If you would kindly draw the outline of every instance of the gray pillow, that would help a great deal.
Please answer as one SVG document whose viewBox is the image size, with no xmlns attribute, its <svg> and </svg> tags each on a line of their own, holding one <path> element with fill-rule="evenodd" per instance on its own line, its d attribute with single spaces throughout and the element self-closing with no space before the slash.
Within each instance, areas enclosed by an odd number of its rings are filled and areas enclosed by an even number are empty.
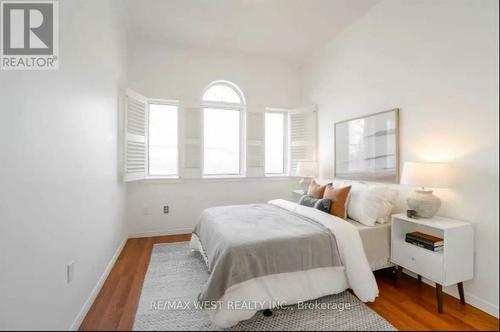
<svg viewBox="0 0 500 332">
<path fill-rule="evenodd" d="M 298 204 L 305 206 L 312 207 L 321 211 L 328 213 L 330 212 L 331 200 L 329 199 L 317 199 L 307 195 L 303 195 L 299 200 Z"/>
</svg>

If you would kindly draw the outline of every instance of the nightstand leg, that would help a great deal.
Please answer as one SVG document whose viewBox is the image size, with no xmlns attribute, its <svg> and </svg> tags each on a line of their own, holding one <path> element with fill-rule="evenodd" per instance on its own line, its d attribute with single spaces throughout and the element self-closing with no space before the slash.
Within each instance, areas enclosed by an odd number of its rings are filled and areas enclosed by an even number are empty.
<svg viewBox="0 0 500 332">
<path fill-rule="evenodd" d="M 460 297 L 460 301 L 462 305 L 464 305 L 466 304 L 465 299 L 463 284 L 462 282 L 459 282 L 457 285 Z"/>
<path fill-rule="evenodd" d="M 422 282 L 422 278 L 421 275 L 418 275 L 418 285 L 420 286 Z"/>
<path fill-rule="evenodd" d="M 403 270 L 404 269 L 400 266 L 397 266 L 396 274 L 395 279 L 395 286 L 398 287 L 399 287 L 400 277 L 401 279 L 401 274 Z"/>
<path fill-rule="evenodd" d="M 441 313 L 443 312 L 443 296 L 442 285 L 436 283 L 436 293 L 438 309 L 438 312 Z"/>
</svg>

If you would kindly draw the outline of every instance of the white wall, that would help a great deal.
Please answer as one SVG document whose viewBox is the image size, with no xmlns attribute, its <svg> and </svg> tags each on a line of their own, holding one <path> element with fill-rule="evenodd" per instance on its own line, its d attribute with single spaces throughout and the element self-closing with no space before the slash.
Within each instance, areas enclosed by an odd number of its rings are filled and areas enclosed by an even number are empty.
<svg viewBox="0 0 500 332">
<path fill-rule="evenodd" d="M 129 43 L 128 71 L 129 86 L 152 98 L 163 98 L 180 100 L 189 103 L 200 102 L 204 88 L 211 82 L 215 80 L 227 80 L 237 84 L 244 93 L 248 106 L 295 107 L 300 100 L 300 91 L 299 70 L 295 65 L 287 63 L 281 60 L 273 60 L 265 57 L 198 49 L 181 49 L 160 44 L 148 43 Z"/>
<path fill-rule="evenodd" d="M 291 64 L 282 61 L 259 57 L 225 52 L 173 48 L 163 45 L 147 43 L 129 44 L 128 73 L 129 87 L 151 98 L 175 99 L 188 104 L 199 103 L 204 89 L 213 80 L 228 80 L 239 86 L 245 95 L 247 104 L 251 107 L 290 107 L 297 106 L 300 98 L 299 70 Z M 297 184 L 295 179 L 273 179 L 267 182 L 261 179 L 219 180 L 182 180 L 175 183 L 156 181 L 143 181 L 129 184 L 127 188 L 127 218 L 131 235 L 146 235 L 190 232 L 195 224 L 198 216 L 204 208 L 212 206 L 260 202 L 279 197 L 290 197 L 291 191 Z M 163 205 L 169 205 L 170 214 L 163 214 Z"/>
<path fill-rule="evenodd" d="M 261 203 L 278 198 L 291 198 L 291 191 L 298 186 L 297 180 L 281 179 L 265 179 L 225 180 L 186 180 L 180 183 L 164 183 L 156 181 L 129 183 L 127 190 L 127 219 L 129 223 L 129 229 L 132 236 L 144 236 L 162 234 L 177 234 L 190 233 L 193 229 L 201 212 L 206 208 L 216 206 L 256 203 Z M 170 209 L 170 214 L 163 214 L 163 205 L 168 205 Z"/>
<path fill-rule="evenodd" d="M 444 202 L 440 214 L 474 222 L 476 232 L 475 257 L 475 279 L 465 284 L 469 301 L 498 316 L 499 245 L 498 220 L 499 181 L 498 160 L 499 83 L 498 50 L 498 1 L 429 0 L 415 1 L 388 0 L 382 2 L 357 21 L 308 61 L 304 69 L 304 101 L 317 103 L 319 107 L 320 153 L 322 177 L 333 178 L 333 122 L 397 107 L 401 108 L 401 162 L 422 160 L 451 162 L 457 169 L 456 183 L 451 189 L 437 192 Z"/>
<path fill-rule="evenodd" d="M 60 1 L 60 69 L 56 71 L 0 71 L 0 78 L 0 301 L 0 328 L 5 329 L 69 329 L 82 308 L 115 252 L 126 236 L 125 217 L 125 187 L 118 178 L 117 151 L 118 98 L 119 84 L 124 80 L 124 38 L 118 20 L 116 4 L 106 1 Z M 75 280 L 70 284 L 66 284 L 66 265 L 75 261 Z"/>
</svg>

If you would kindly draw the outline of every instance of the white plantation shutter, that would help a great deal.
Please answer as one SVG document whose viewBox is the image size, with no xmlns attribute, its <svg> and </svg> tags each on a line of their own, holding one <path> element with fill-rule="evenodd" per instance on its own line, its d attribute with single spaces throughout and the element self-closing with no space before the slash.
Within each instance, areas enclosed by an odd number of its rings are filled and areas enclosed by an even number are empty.
<svg viewBox="0 0 500 332">
<path fill-rule="evenodd" d="M 246 141 L 246 160 L 247 168 L 246 175 L 249 177 L 259 177 L 264 176 L 264 125 L 265 127 L 264 118 L 265 113 L 262 110 L 257 112 L 247 112 L 246 127 L 247 140 Z"/>
<path fill-rule="evenodd" d="M 147 144 L 146 139 L 147 103 L 147 99 L 143 96 L 128 89 L 126 93 L 125 110 L 125 122 L 124 126 L 125 130 L 124 141 L 124 181 L 131 181 L 145 179 L 147 168 Z"/>
<path fill-rule="evenodd" d="M 316 161 L 317 137 L 317 114 L 315 106 L 297 109 L 289 111 L 289 173 L 292 177 L 296 175 L 298 161 Z"/>
<path fill-rule="evenodd" d="M 184 113 L 184 148 L 181 152 L 182 158 L 182 177 L 187 178 L 200 178 L 202 174 L 203 142 L 202 138 L 203 130 L 203 111 L 201 107 L 191 107 L 187 106 L 183 108 Z"/>
</svg>

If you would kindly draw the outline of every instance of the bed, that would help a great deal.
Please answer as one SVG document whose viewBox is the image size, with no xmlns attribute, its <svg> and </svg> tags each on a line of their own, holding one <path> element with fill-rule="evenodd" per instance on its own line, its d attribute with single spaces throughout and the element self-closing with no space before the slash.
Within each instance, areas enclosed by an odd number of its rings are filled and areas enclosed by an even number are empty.
<svg viewBox="0 0 500 332">
<path fill-rule="evenodd" d="M 362 241 L 365 254 L 371 269 L 374 271 L 394 266 L 390 261 L 391 223 L 377 224 L 374 226 L 367 226 L 351 219 L 347 219 L 358 231 Z"/>
<path fill-rule="evenodd" d="M 192 236 L 191 248 L 201 253 L 211 274 L 198 299 L 209 315 L 214 324 L 222 328 L 227 328 L 252 317 L 257 311 L 316 299 L 327 295 L 336 294 L 351 288 L 358 298 L 365 302 L 373 302 L 378 295 L 378 288 L 372 271 L 389 266 L 389 246 L 390 226 L 386 224 L 373 227 L 364 226 L 352 220 L 347 221 L 315 209 L 283 200 L 274 200 L 264 204 L 257 204 L 209 208 L 203 212 Z"/>
</svg>

